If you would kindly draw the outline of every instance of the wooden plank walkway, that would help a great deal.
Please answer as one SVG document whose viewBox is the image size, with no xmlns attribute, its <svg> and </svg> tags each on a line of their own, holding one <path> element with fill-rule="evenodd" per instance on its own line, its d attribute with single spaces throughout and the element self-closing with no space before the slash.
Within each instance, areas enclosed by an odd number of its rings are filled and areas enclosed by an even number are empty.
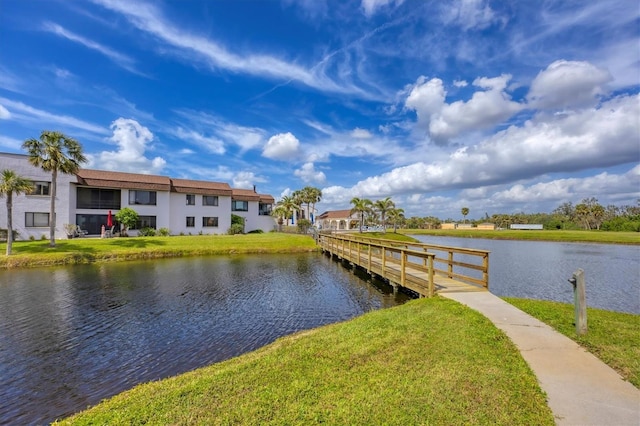
<svg viewBox="0 0 640 426">
<path fill-rule="evenodd" d="M 318 243 L 324 252 L 336 257 L 387 281 L 396 288 L 405 287 L 422 296 L 431 296 L 437 293 L 454 292 L 475 292 L 488 290 L 488 252 L 484 251 L 413 243 L 409 244 L 389 240 L 369 239 L 352 235 L 318 234 Z M 456 260 L 455 253 L 480 260 L 476 263 Z M 480 274 L 481 278 L 474 277 L 460 271 L 460 269 L 470 269 Z M 428 250 L 435 249 L 440 253 L 447 252 L 447 258 L 440 257 Z M 446 263 L 447 269 L 434 268 L 434 263 Z"/>
</svg>

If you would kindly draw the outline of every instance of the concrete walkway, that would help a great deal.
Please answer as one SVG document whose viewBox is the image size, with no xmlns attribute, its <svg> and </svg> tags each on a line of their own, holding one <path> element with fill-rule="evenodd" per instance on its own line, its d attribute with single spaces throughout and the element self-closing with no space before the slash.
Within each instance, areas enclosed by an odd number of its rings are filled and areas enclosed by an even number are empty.
<svg viewBox="0 0 640 426">
<path fill-rule="evenodd" d="M 441 296 L 457 301 L 481 313 L 507 334 L 520 351 L 523 357 L 537 377 L 541 387 L 547 393 L 547 400 L 558 425 L 640 425 L 640 391 L 628 382 L 624 381 L 618 373 L 570 339 L 543 323 L 488 292 L 474 293 L 442 293 Z"/>
</svg>

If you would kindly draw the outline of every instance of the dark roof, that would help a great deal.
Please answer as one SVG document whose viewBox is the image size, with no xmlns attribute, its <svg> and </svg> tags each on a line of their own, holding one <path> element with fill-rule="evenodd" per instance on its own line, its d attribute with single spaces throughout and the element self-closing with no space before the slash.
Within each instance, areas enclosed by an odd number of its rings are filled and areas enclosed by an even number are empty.
<svg viewBox="0 0 640 426">
<path fill-rule="evenodd" d="M 260 195 L 253 190 L 241 189 L 235 189 L 235 187 L 232 191 L 232 197 L 234 200 L 247 201 L 260 201 Z"/>
<path fill-rule="evenodd" d="M 80 185 L 96 187 L 109 188 L 143 189 L 154 190 L 170 191 L 171 187 L 171 178 L 164 176 L 128 173 L 111 171 L 94 170 L 90 169 L 80 169 L 76 174 Z"/>
<path fill-rule="evenodd" d="M 208 195 L 224 195 L 228 196 L 232 195 L 232 188 L 226 183 L 203 181 L 180 179 L 171 179 L 172 185 L 172 191 L 180 193 L 186 193 Z"/>
</svg>

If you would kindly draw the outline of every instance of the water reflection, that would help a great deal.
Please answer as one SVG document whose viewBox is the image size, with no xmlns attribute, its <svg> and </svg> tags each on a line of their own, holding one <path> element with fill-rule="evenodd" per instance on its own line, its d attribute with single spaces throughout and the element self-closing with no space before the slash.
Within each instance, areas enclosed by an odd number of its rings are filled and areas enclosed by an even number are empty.
<svg viewBox="0 0 640 426">
<path fill-rule="evenodd" d="M 585 271 L 587 302 L 588 306 L 610 310 L 640 314 L 640 246 L 622 245 L 499 240 L 426 236 L 413 236 L 426 243 L 441 245 L 491 250 L 489 274 L 490 289 L 495 295 L 558 301 L 566 303 L 573 303 L 573 288 L 567 281 L 579 267 Z"/>
<path fill-rule="evenodd" d="M 351 318 L 365 312 L 403 303 L 409 298 L 402 294 L 392 295 L 390 287 L 370 285 L 337 263 L 316 253 L 303 255 L 215 257 L 95 265 L 0 272 L 0 424 L 42 424 L 85 408 L 138 383 L 170 376 L 247 352 L 269 343 L 277 338 L 297 331 Z"/>
</svg>

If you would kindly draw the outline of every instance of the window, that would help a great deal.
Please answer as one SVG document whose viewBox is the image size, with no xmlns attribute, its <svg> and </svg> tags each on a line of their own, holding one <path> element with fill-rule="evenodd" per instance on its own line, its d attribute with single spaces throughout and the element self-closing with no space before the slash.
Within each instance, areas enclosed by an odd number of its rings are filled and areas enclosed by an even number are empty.
<svg viewBox="0 0 640 426">
<path fill-rule="evenodd" d="M 133 190 L 129 190 L 129 204 L 132 205 L 136 204 L 141 205 L 156 205 L 156 191 L 149 191 Z"/>
<path fill-rule="evenodd" d="M 79 187 L 81 188 L 77 188 L 77 196 L 76 207 L 80 209 L 110 209 L 119 210 L 121 207 L 121 190 L 108 189 L 88 188 Z"/>
<path fill-rule="evenodd" d="M 49 226 L 49 213 L 43 213 L 25 212 L 25 227 L 45 227 Z"/>
<path fill-rule="evenodd" d="M 186 197 L 186 205 L 195 205 L 195 194 L 187 194 Z"/>
<path fill-rule="evenodd" d="M 203 227 L 218 227 L 218 217 L 203 217 Z"/>
<path fill-rule="evenodd" d="M 195 227 L 195 217 L 186 217 L 186 227 Z"/>
<path fill-rule="evenodd" d="M 203 200 L 202 203 L 204 206 L 218 206 L 218 196 L 203 196 L 202 199 Z"/>
<path fill-rule="evenodd" d="M 33 191 L 29 194 L 27 195 L 33 195 L 46 196 L 50 195 L 50 182 L 38 181 L 34 181 L 34 187 Z"/>
<path fill-rule="evenodd" d="M 146 228 L 148 227 L 156 229 L 156 216 L 139 216 L 138 220 L 136 223 L 135 227 L 131 229 L 139 229 Z"/>
<path fill-rule="evenodd" d="M 259 215 L 267 215 L 267 216 L 271 214 L 272 206 L 272 204 L 267 204 L 259 203 Z"/>
<path fill-rule="evenodd" d="M 233 200 L 232 203 L 232 211 L 248 211 L 248 201 Z"/>
</svg>

